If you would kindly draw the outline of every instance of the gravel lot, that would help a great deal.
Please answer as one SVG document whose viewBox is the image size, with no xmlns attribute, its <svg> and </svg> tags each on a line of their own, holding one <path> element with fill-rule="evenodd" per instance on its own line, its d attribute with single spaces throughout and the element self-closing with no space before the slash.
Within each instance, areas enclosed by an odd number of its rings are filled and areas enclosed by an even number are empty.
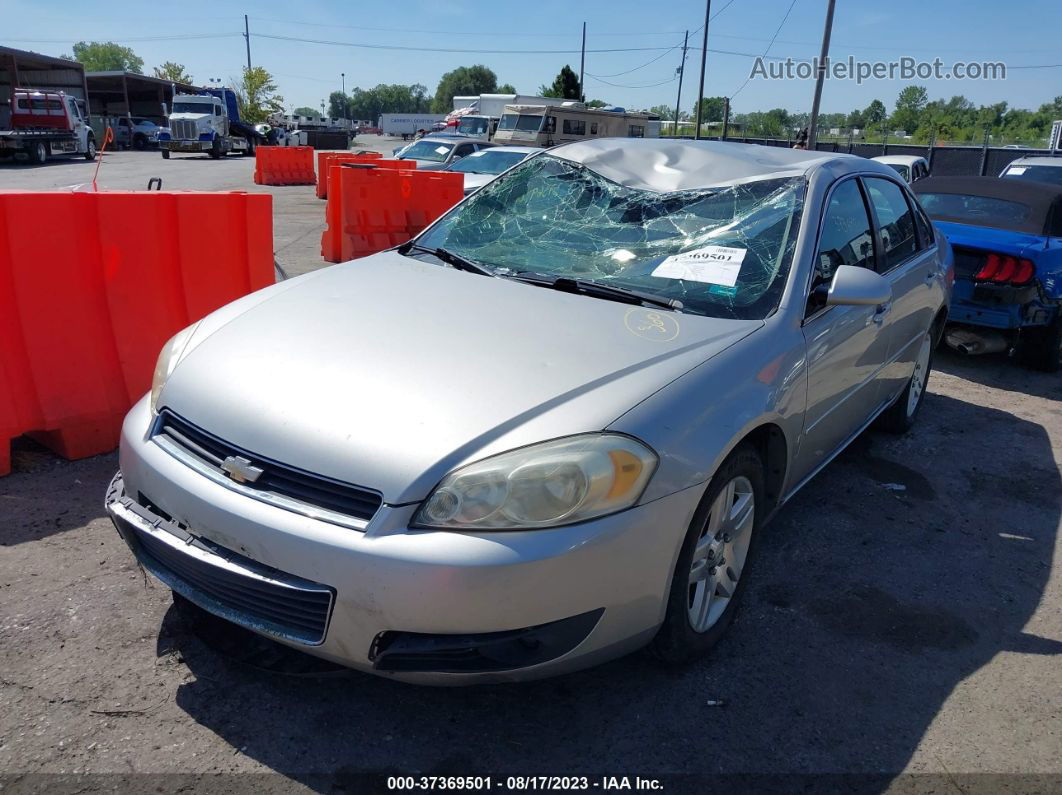
<svg viewBox="0 0 1062 795">
<path fill-rule="evenodd" d="M 764 532 L 743 610 L 712 658 L 682 669 L 666 669 L 639 655 L 567 677 L 519 686 L 429 690 L 317 665 L 231 630 L 191 621 L 173 606 L 168 591 L 142 573 L 104 515 L 102 501 L 116 455 L 67 463 L 27 443 L 18 444 L 12 476 L 0 479 L 0 790 L 100 791 L 118 786 L 175 791 L 194 783 L 223 790 L 284 791 L 297 787 L 359 790 L 359 773 L 693 775 L 711 777 L 668 779 L 670 790 L 738 782 L 726 774 L 862 774 L 858 779 L 826 779 L 829 786 L 928 791 L 1062 791 L 1062 579 L 1058 552 L 1062 491 L 1062 377 L 1026 371 L 1002 356 L 965 360 L 940 350 L 919 425 L 902 439 L 868 432 L 793 500 Z M 189 157 L 164 161 L 155 153 L 122 152 L 105 157 L 100 187 L 142 188 L 150 176 L 161 176 L 167 189 L 243 189 L 274 194 L 277 257 L 294 274 L 318 268 L 323 205 L 308 187 L 262 188 L 251 183 L 252 159 Z M 0 165 L 2 187 L 45 188 L 89 181 L 91 165 L 73 160 L 36 168 Z M 389 153 L 394 141 L 370 137 L 358 144 Z M 272 773 L 194 780 L 191 774 Z M 1037 779 L 972 774 L 1038 774 Z M 787 788 L 792 779 L 762 779 Z"/>
</svg>

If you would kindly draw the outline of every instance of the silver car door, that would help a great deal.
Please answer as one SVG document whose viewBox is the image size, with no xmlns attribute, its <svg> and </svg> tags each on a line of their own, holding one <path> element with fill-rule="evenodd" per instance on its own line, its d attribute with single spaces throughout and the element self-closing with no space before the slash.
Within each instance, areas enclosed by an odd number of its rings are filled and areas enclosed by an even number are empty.
<svg viewBox="0 0 1062 795">
<path fill-rule="evenodd" d="M 850 177 L 835 184 L 828 197 L 819 232 L 819 239 L 803 329 L 807 349 L 808 385 L 807 406 L 802 437 L 794 463 L 794 482 L 798 482 L 813 472 L 864 426 L 882 403 L 881 373 L 889 355 L 889 337 L 886 327 L 887 307 L 861 306 L 825 306 L 824 299 L 814 294 L 816 286 L 829 285 L 838 266 L 842 265 L 875 268 L 876 258 L 871 219 L 858 178 Z"/>
<path fill-rule="evenodd" d="M 907 190 L 888 178 L 864 177 L 864 184 L 876 221 L 876 227 L 881 245 L 881 259 L 878 270 L 891 282 L 893 294 L 891 309 L 886 318 L 886 326 L 890 332 L 892 346 L 888 364 L 882 374 L 885 396 L 890 399 L 899 393 L 911 376 L 923 337 L 932 324 L 939 299 L 938 287 L 943 275 L 939 267 L 937 247 L 921 240 L 916 224 L 913 199 L 909 200 Z"/>
</svg>

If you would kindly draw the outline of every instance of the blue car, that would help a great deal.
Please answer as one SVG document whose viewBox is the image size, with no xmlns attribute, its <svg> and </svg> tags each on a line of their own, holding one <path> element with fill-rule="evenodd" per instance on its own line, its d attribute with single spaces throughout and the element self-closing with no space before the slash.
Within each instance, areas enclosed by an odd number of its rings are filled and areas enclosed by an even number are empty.
<svg viewBox="0 0 1062 795">
<path fill-rule="evenodd" d="M 1054 373 L 1062 366 L 1062 186 L 992 177 L 929 177 L 911 185 L 927 213 L 949 240 L 955 252 L 956 276 L 949 316 L 952 325 L 945 339 L 962 353 L 978 353 L 1014 349 L 1024 364 Z"/>
</svg>

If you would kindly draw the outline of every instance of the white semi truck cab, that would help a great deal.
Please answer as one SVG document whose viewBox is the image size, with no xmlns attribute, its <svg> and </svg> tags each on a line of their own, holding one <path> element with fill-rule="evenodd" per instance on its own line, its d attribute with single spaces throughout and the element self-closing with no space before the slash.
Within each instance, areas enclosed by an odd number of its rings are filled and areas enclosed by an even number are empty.
<svg viewBox="0 0 1062 795">
<path fill-rule="evenodd" d="M 231 152 L 238 152 L 244 155 L 253 155 L 258 135 L 253 128 L 240 122 L 234 96 L 230 89 L 222 89 L 215 93 L 193 94 L 179 94 L 174 96 L 168 126 L 159 133 L 159 145 L 163 159 L 169 159 L 171 152 L 206 152 L 215 160 Z"/>
</svg>

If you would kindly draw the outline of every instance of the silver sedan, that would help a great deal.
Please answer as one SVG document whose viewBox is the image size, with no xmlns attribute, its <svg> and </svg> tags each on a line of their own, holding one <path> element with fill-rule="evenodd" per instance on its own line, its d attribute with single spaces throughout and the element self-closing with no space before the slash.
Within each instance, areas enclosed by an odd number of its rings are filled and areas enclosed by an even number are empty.
<svg viewBox="0 0 1062 795">
<path fill-rule="evenodd" d="M 693 660 L 716 643 L 733 618 L 755 563 L 756 541 L 765 522 L 870 423 L 901 433 L 911 427 L 922 405 L 933 349 L 945 323 L 953 272 L 951 251 L 894 169 L 854 156 L 725 143 L 616 139 L 564 145 L 524 161 L 465 200 L 407 245 L 277 284 L 230 304 L 173 337 L 160 354 L 152 390 L 128 414 L 107 508 L 138 560 L 172 590 L 214 614 L 308 652 L 368 672 L 432 684 L 528 679 L 582 668 L 648 645 L 666 662 Z"/>
</svg>

